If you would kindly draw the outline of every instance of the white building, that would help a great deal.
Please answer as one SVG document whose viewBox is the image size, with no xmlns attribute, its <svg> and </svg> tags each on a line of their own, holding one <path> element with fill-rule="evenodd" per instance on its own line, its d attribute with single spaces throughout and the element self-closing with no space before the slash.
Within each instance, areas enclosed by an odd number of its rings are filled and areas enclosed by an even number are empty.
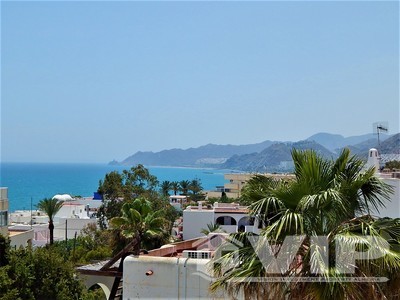
<svg viewBox="0 0 400 300">
<path fill-rule="evenodd" d="M 170 205 L 171 205 L 178 211 L 182 211 L 182 206 L 188 202 L 188 197 L 183 195 L 170 195 L 169 198 Z"/>
<path fill-rule="evenodd" d="M 54 240 L 61 240 L 74 238 L 75 235 L 80 235 L 83 228 L 89 224 L 96 223 L 96 219 L 92 217 L 93 211 L 97 209 L 101 201 L 86 199 L 88 198 L 81 198 L 78 200 L 75 199 L 63 201 L 63 205 L 54 218 Z M 32 229 L 33 239 L 33 245 L 44 245 L 49 242 L 48 216 L 43 212 L 39 210 L 35 210 L 31 211 L 27 210 L 18 210 L 10 214 L 10 221 L 13 225 L 17 225 L 20 230 L 24 224 L 26 228 Z M 16 232 L 15 235 L 21 236 L 21 232 Z M 66 195 L 58 195 L 66 199 Z"/>
<path fill-rule="evenodd" d="M 34 229 L 30 226 L 25 225 L 19 226 L 9 226 L 10 247 L 14 248 L 25 247 L 31 246 L 34 238 Z"/>
<path fill-rule="evenodd" d="M 188 206 L 183 212 L 183 240 L 187 240 L 204 236 L 201 232 L 202 229 L 207 229 L 207 225 L 212 224 L 220 224 L 220 229 L 227 233 L 233 233 L 241 231 L 258 233 L 258 224 L 257 220 L 249 216 L 249 211 L 247 207 L 234 203 L 220 203 L 216 202 L 213 206 L 203 206 L 202 202 L 198 202 L 198 206 Z"/>
<path fill-rule="evenodd" d="M 161 248 L 149 251 L 148 254 L 137 256 L 130 256 L 126 257 L 123 263 L 123 299 L 129 300 L 138 299 L 154 299 L 158 298 L 173 299 L 226 299 L 230 298 L 223 289 L 214 293 L 210 291 L 209 287 L 213 280 L 213 272 L 209 263 L 212 256 L 217 255 L 216 248 L 221 244 L 213 245 L 213 237 L 220 237 L 224 243 L 223 234 L 218 234 L 210 236 L 162 246 Z M 227 248 L 236 247 L 234 244 L 227 243 Z"/>
<path fill-rule="evenodd" d="M 376 176 L 384 182 L 392 187 L 393 191 L 389 201 L 382 199 L 385 205 L 385 207 L 379 209 L 379 211 L 374 210 L 371 214 L 381 217 L 400 218 L 400 172 L 394 172 L 390 171 L 386 172 L 380 172 L 380 157 L 377 149 L 373 148 L 369 150 L 368 156 L 367 167 L 375 167 Z"/>
<path fill-rule="evenodd" d="M 223 191 L 227 197 L 235 199 L 241 197 L 241 191 L 243 187 L 252 177 L 258 173 L 227 173 L 229 174 L 224 174 L 224 178 L 226 182 L 223 186 L 217 186 L 215 190 L 206 192 L 208 198 L 221 198 Z M 296 177 L 292 174 L 280 174 L 262 173 L 258 174 L 273 178 L 280 179 L 291 180 Z"/>
</svg>

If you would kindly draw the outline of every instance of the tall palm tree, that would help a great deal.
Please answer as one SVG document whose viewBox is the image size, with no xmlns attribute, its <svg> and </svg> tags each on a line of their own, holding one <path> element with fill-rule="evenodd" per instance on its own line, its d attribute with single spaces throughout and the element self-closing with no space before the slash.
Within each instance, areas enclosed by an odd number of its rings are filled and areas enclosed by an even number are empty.
<svg viewBox="0 0 400 300">
<path fill-rule="evenodd" d="M 50 240 L 50 245 L 52 245 L 54 241 L 54 225 L 53 221 L 54 217 L 61 208 L 63 204 L 61 203 L 63 202 L 56 200 L 58 199 L 43 198 L 45 199 L 40 200 L 37 206 L 39 210 L 43 211 L 48 215 L 49 221 Z"/>
<path fill-rule="evenodd" d="M 400 292 L 400 286 L 383 285 L 375 282 L 364 283 L 343 281 L 344 276 L 336 263 L 340 262 L 339 251 L 335 246 L 339 244 L 341 257 L 351 257 L 356 249 L 366 249 L 373 247 L 386 255 L 378 259 L 356 261 L 354 277 L 385 276 L 393 278 L 400 269 L 400 219 L 377 219 L 371 216 L 371 209 L 379 209 L 390 196 L 391 188 L 375 177 L 373 169 L 364 169 L 364 163 L 350 154 L 346 148 L 335 161 L 323 159 L 313 151 L 291 151 L 295 167 L 295 180 L 287 182 L 275 180 L 261 176 L 253 177 L 243 191 L 244 200 L 248 203 L 253 214 L 264 226 L 257 241 L 248 238 L 248 233 L 236 234 L 235 239 L 243 242 L 243 247 L 215 259 L 215 271 L 219 276 L 212 286 L 214 290 L 223 287 L 233 294 L 241 290 L 248 298 L 285 299 L 378 299 Z M 295 260 L 289 260 L 289 268 L 276 275 L 288 280 L 283 283 L 269 283 L 261 278 L 271 276 L 268 271 L 274 267 L 274 261 L 260 259 L 260 249 L 265 249 L 267 241 L 275 255 L 290 255 L 290 248 L 284 248 L 284 241 L 289 236 L 299 236 L 304 237 Z M 302 277 L 313 277 L 316 269 L 325 282 L 301 282 Z M 315 247 L 311 242 L 321 236 L 327 237 L 327 248 Z M 378 241 L 386 240 L 386 243 L 370 243 L 369 236 Z M 328 256 L 328 265 L 323 258 Z M 262 280 L 250 280 L 255 277 Z M 329 256 L 325 253 L 328 248 Z"/>
<path fill-rule="evenodd" d="M 188 188 L 192 193 L 193 195 L 197 195 L 203 188 L 201 184 L 201 183 L 200 179 L 196 179 L 198 178 L 191 180 Z"/>
<path fill-rule="evenodd" d="M 163 196 L 169 196 L 169 192 L 171 189 L 172 183 L 169 181 L 163 181 L 161 184 L 161 192 Z"/>
<path fill-rule="evenodd" d="M 115 217 L 110 220 L 110 223 L 112 227 L 121 229 L 122 235 L 130 239 L 136 239 L 136 245 L 134 249 L 134 254 L 139 254 L 140 252 L 141 246 L 146 246 L 144 242 L 158 237 L 164 233 L 168 222 L 162 215 L 163 211 L 154 211 L 152 207 L 151 202 L 144 198 L 137 198 L 132 202 L 128 202 L 123 205 L 121 210 L 122 212 L 122 217 Z"/>
<path fill-rule="evenodd" d="M 179 182 L 180 187 L 180 191 L 181 190 L 183 195 L 187 195 L 188 193 L 189 188 L 190 184 L 190 181 L 186 180 L 183 180 Z"/>
<path fill-rule="evenodd" d="M 173 191 L 175 196 L 176 195 L 177 195 L 178 190 L 179 192 L 180 187 L 179 182 L 175 181 L 174 180 L 171 184 L 171 188 Z"/>
</svg>

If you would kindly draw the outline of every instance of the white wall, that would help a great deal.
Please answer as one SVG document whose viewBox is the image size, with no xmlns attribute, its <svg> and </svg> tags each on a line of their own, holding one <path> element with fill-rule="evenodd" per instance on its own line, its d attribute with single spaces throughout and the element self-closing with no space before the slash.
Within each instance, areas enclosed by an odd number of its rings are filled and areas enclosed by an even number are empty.
<svg viewBox="0 0 400 300">
<path fill-rule="evenodd" d="M 99 276 L 93 275 L 79 274 L 80 279 L 82 280 L 85 285 L 87 289 L 90 289 L 93 285 L 98 284 L 102 289 L 107 299 L 109 298 L 114 281 L 114 277 L 110 276 Z"/>
<path fill-rule="evenodd" d="M 227 233 L 236 233 L 238 230 L 238 226 L 236 225 L 222 225 L 220 226 L 221 230 L 222 230 Z"/>
<path fill-rule="evenodd" d="M 217 294 L 211 294 L 209 287 L 211 279 L 206 273 L 208 268 L 205 264 L 210 260 L 204 259 L 194 259 L 170 257 L 130 256 L 124 260 L 123 285 L 123 299 L 127 300 L 140 299 L 154 299 L 158 298 L 169 299 L 225 299 L 227 295 L 223 295 L 222 291 Z M 153 275 L 145 276 L 147 271 L 152 271 Z"/>
<path fill-rule="evenodd" d="M 14 232 L 10 231 L 10 246 L 15 248 L 24 247 L 30 246 L 33 240 L 34 236 L 34 231 L 35 230 L 31 229 L 30 230 L 18 232 Z"/>
<path fill-rule="evenodd" d="M 207 224 L 214 224 L 214 210 L 197 210 L 190 211 L 192 210 L 183 210 L 183 240 L 186 240 L 204 236 L 200 231 L 204 228 L 207 228 Z"/>
<path fill-rule="evenodd" d="M 69 203 L 65 203 L 57 213 L 54 218 L 55 222 L 59 218 L 71 218 L 75 217 L 80 218 L 89 218 L 86 211 L 85 210 L 85 205 L 77 203 L 67 202 Z"/>
<path fill-rule="evenodd" d="M 66 219 L 64 218 L 60 218 L 56 224 L 55 222 L 54 237 L 56 239 L 65 239 L 65 229 L 66 223 L 65 221 L 67 220 L 67 238 L 70 239 L 74 238 L 75 232 L 77 232 L 77 235 L 80 235 L 83 228 L 89 224 L 93 223 L 96 224 L 96 219 L 78 219 L 72 218 Z"/>
<path fill-rule="evenodd" d="M 400 179 L 392 178 L 384 178 L 383 181 L 393 187 L 394 191 L 394 192 L 391 196 L 391 197 L 390 201 L 384 201 L 386 207 L 384 208 L 380 208 L 378 214 L 376 211 L 372 214 L 376 214 L 381 217 L 400 218 Z"/>
</svg>

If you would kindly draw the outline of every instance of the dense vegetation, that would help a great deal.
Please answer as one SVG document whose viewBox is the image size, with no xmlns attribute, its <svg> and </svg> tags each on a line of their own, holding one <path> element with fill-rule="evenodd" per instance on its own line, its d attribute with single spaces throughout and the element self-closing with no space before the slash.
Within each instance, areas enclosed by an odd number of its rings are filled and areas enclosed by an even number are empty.
<svg viewBox="0 0 400 300">
<path fill-rule="evenodd" d="M 98 293 L 86 291 L 85 287 L 76 275 L 73 263 L 67 258 L 65 258 L 64 253 L 55 247 L 52 246 L 48 247 L 19 249 L 15 250 L 6 245 L 3 252 L 5 259 L 0 267 L 0 298 L 3 300 L 35 300 L 49 299 L 60 300 L 80 299 L 87 300 L 93 300 L 102 299 Z M 0 240 L 4 241 L 8 244 L 7 239 L 0 237 Z"/>
<path fill-rule="evenodd" d="M 393 160 L 395 161 L 390 161 L 386 163 L 385 164 L 385 168 L 392 170 L 393 169 L 400 170 L 400 161 L 399 161 Z"/>
<path fill-rule="evenodd" d="M 326 160 L 312 151 L 301 151 L 293 150 L 292 155 L 295 167 L 295 181 L 274 180 L 264 176 L 256 176 L 247 184 L 242 193 L 253 214 L 262 224 L 260 236 L 256 238 L 250 233 L 240 233 L 233 235 L 237 248 L 213 259 L 214 270 L 217 277 L 212 286 L 213 291 L 222 288 L 235 295 L 239 291 L 247 299 L 310 299 L 314 300 L 337 299 L 397 299 L 400 292 L 400 219 L 376 219 L 371 214 L 371 209 L 380 209 L 392 191 L 391 187 L 375 177 L 373 168 L 365 169 L 362 161 L 350 154 L 349 150 L 344 150 L 336 160 Z M 355 252 L 365 254 L 369 259 L 355 259 Z M 389 278 L 389 282 L 374 282 L 371 278 Z M 298 238 L 298 242 L 288 242 L 291 237 Z M 284 279 L 274 282 L 266 279 Z M 324 240 L 322 245 L 314 242 Z M 285 259 L 277 261 L 278 256 Z M 365 279 L 364 283 L 356 279 Z M 307 279 L 318 279 L 313 281 Z"/>
</svg>

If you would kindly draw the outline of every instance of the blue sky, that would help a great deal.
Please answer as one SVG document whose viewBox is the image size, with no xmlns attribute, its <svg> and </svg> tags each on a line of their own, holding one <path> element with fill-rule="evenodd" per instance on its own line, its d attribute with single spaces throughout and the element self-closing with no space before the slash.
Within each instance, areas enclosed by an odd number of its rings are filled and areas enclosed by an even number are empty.
<svg viewBox="0 0 400 300">
<path fill-rule="evenodd" d="M 121 160 L 137 151 L 157 151 L 165 149 L 195 147 L 209 143 L 226 144 L 248 144 L 265 140 L 298 141 L 321 131 L 351 136 L 372 132 L 372 122 L 387 121 L 393 134 L 399 131 L 399 2 L 131 2 L 13 2 L 1 1 L 2 76 L 1 85 L 1 161 L 60 162 L 106 162 L 114 159 Z"/>
</svg>

